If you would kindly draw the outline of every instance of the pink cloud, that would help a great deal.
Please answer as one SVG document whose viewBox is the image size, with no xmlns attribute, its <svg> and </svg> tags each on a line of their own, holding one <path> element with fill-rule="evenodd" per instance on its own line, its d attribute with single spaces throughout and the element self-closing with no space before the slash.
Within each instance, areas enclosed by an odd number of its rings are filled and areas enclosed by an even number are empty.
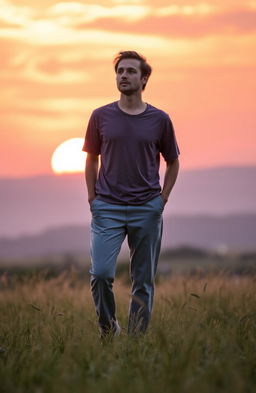
<svg viewBox="0 0 256 393">
<path fill-rule="evenodd" d="M 127 21 L 122 19 L 112 18 L 102 18 L 90 23 L 79 24 L 75 26 L 77 29 L 96 28 L 114 31 L 136 33 L 144 33 L 178 37 L 199 37 L 214 34 L 220 34 L 229 32 L 238 34 L 252 32 L 256 32 L 256 11 L 247 9 L 239 9 L 232 11 L 228 11 L 203 15 L 182 15 L 180 14 L 164 16 L 156 16 L 152 15 L 144 18 L 139 21 Z"/>
</svg>

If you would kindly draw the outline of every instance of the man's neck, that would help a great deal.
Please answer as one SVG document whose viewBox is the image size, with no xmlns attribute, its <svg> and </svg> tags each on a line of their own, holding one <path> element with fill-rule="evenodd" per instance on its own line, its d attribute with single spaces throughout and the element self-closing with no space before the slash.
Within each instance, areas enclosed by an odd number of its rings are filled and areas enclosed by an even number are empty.
<svg viewBox="0 0 256 393">
<path fill-rule="evenodd" d="M 120 109 L 127 113 L 132 114 L 139 114 L 145 111 L 147 104 L 142 101 L 142 99 L 141 95 L 127 96 L 123 94 L 122 93 L 119 102 L 118 100 L 118 105 Z"/>
</svg>

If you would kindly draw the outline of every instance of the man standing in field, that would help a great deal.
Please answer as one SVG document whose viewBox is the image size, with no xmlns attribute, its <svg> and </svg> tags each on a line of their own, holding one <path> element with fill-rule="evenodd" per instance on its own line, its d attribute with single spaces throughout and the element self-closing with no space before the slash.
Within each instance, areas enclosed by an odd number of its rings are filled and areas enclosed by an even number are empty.
<svg viewBox="0 0 256 393">
<path fill-rule="evenodd" d="M 176 180 L 179 168 L 179 150 L 171 120 L 166 113 L 142 101 L 142 94 L 151 73 L 151 68 L 144 57 L 133 51 L 125 51 L 119 53 L 114 62 L 117 87 L 121 94 L 119 100 L 94 110 L 89 120 L 83 149 L 87 154 L 85 175 L 92 218 L 91 225 L 91 287 L 102 338 L 109 334 L 118 336 L 121 330 L 115 315 L 115 301 L 112 289 L 115 275 L 116 262 L 122 243 L 127 235 L 130 251 L 130 266 L 132 285 L 132 294 L 129 311 L 128 334 L 144 333 L 148 326 L 153 305 L 154 289 L 154 282 L 160 250 L 162 233 L 162 214 Z M 166 162 L 163 190 L 159 183 L 159 174 L 160 152 Z"/>
</svg>

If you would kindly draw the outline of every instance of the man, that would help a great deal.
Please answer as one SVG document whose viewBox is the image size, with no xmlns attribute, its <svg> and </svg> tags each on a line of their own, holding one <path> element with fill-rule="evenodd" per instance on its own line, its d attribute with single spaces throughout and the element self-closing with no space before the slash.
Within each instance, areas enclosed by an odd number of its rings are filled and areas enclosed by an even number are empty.
<svg viewBox="0 0 256 393">
<path fill-rule="evenodd" d="M 154 293 L 154 283 L 162 236 L 162 212 L 177 178 L 179 167 L 178 157 L 179 153 L 171 120 L 166 113 L 142 101 L 142 94 L 151 73 L 151 68 L 144 57 L 133 51 L 125 51 L 118 54 L 114 61 L 117 87 L 121 94 L 119 100 L 94 110 L 88 124 L 83 150 L 87 152 L 85 175 L 92 218 L 91 227 L 91 288 L 98 318 L 101 336 L 120 334 L 120 328 L 115 313 L 115 301 L 112 289 L 115 275 L 116 260 L 125 237 L 127 236 L 130 250 L 130 266 L 132 285 L 132 294 L 129 311 L 128 334 L 146 333 L 152 310 Z M 159 174 L 160 152 L 166 161 L 166 168 L 162 192 L 159 182 Z"/>
</svg>

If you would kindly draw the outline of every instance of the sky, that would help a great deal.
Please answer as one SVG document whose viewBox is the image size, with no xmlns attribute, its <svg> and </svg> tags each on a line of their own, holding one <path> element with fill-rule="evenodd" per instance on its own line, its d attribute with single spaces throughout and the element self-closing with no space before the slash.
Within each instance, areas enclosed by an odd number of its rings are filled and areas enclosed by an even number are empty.
<svg viewBox="0 0 256 393">
<path fill-rule="evenodd" d="M 255 118 L 256 88 L 256 1 L 239 0 L 213 0 L 209 1 L 191 0 L 172 1 L 162 0 L 118 0 L 74 1 L 38 0 L 0 0 L 0 30 L 1 66 L 0 79 L 1 84 L 0 99 L 0 177 L 25 177 L 52 173 L 51 164 L 52 155 L 57 146 L 69 138 L 84 137 L 87 123 L 92 110 L 100 106 L 119 99 L 113 67 L 113 59 L 120 50 L 135 50 L 143 54 L 152 66 L 153 71 L 143 96 L 143 100 L 167 112 L 172 119 L 181 153 L 180 158 L 181 170 L 212 167 L 256 165 L 256 122 Z"/>
</svg>

